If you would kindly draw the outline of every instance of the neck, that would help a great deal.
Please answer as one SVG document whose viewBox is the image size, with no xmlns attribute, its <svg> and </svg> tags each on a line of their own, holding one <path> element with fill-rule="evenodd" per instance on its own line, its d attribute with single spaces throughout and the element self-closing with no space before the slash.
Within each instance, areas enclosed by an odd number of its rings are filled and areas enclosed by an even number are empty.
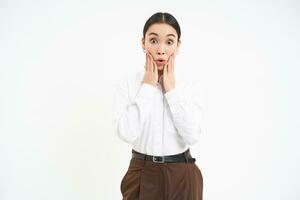
<svg viewBox="0 0 300 200">
<path fill-rule="evenodd" d="M 158 78 L 159 78 L 163 75 L 163 71 L 158 71 Z"/>
</svg>

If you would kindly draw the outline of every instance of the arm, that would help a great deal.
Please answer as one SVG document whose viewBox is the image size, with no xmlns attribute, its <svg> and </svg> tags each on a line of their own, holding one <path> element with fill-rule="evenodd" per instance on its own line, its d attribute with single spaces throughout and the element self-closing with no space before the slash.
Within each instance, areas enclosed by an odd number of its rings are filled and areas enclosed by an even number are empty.
<svg viewBox="0 0 300 200">
<path fill-rule="evenodd" d="M 175 126 L 178 131 L 178 134 L 182 137 L 186 144 L 192 145 L 198 142 L 200 135 L 203 131 L 203 112 L 201 100 L 202 96 L 200 94 L 200 86 L 190 84 L 185 87 L 181 90 L 175 88 L 164 94 L 166 98 L 172 114 L 173 120 Z"/>
<path fill-rule="evenodd" d="M 150 84 L 142 83 L 136 95 L 132 101 L 129 97 L 129 81 L 124 81 L 116 85 L 114 93 L 114 125 L 115 131 L 120 139 L 128 143 L 132 143 L 140 136 L 145 121 L 149 115 L 154 103 L 153 97 L 156 93 L 155 87 Z"/>
</svg>

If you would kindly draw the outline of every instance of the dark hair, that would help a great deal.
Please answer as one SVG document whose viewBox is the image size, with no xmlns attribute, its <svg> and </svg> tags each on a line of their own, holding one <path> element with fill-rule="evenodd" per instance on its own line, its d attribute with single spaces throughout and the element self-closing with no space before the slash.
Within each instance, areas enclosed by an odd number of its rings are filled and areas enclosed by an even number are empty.
<svg viewBox="0 0 300 200">
<path fill-rule="evenodd" d="M 164 23 L 168 24 L 173 27 L 176 31 L 178 36 L 178 41 L 180 40 L 181 32 L 181 30 L 177 20 L 176 20 L 174 16 L 168 13 L 164 12 L 158 12 L 154 14 L 146 21 L 146 22 L 143 29 L 143 36 L 145 39 L 145 35 L 150 26 L 155 23 Z"/>
</svg>

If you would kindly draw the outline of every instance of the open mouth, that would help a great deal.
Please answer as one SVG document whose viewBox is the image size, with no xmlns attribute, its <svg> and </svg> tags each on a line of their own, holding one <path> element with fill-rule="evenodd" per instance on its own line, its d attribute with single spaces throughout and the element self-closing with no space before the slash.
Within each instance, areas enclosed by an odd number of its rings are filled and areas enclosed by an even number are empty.
<svg viewBox="0 0 300 200">
<path fill-rule="evenodd" d="M 161 59 L 159 59 L 155 61 L 159 64 L 164 64 L 165 62 L 165 60 Z"/>
</svg>

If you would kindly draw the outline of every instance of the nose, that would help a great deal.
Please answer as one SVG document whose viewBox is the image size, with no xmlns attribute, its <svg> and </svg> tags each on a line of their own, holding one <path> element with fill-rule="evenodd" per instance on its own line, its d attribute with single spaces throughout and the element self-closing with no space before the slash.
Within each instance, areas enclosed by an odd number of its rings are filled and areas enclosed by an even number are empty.
<svg viewBox="0 0 300 200">
<path fill-rule="evenodd" d="M 164 55 L 165 53 L 165 51 L 163 45 L 160 45 L 157 50 L 158 55 Z"/>
<path fill-rule="evenodd" d="M 158 52 L 158 55 L 164 55 L 166 53 L 162 52 Z"/>
</svg>

